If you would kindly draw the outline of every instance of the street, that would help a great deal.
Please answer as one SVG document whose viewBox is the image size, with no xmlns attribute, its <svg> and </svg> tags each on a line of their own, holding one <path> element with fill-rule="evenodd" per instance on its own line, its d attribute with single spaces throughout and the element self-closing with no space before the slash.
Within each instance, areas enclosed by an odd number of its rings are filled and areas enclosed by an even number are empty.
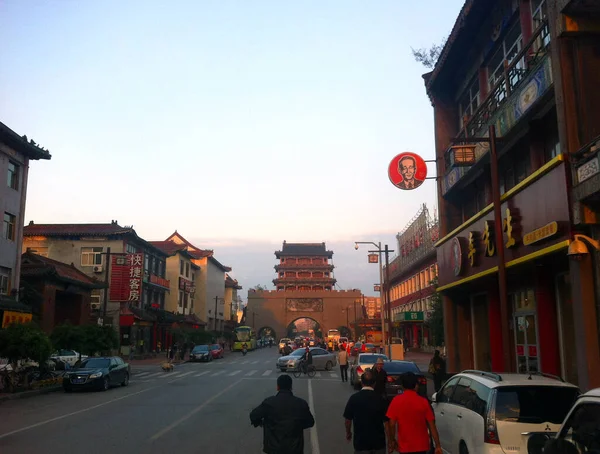
<svg viewBox="0 0 600 454">
<path fill-rule="evenodd" d="M 27 399 L 8 401 L 0 404 L 0 450 L 1 454 L 61 453 L 74 448 L 87 452 L 123 454 L 138 453 L 262 453 L 262 429 L 251 427 L 248 413 L 266 397 L 276 392 L 276 379 L 279 374 L 274 365 L 278 355 L 276 348 L 266 348 L 248 353 L 245 357 L 237 353 L 228 354 L 225 358 L 207 363 L 186 363 L 176 367 L 172 373 L 165 373 L 157 366 L 133 367 L 130 385 L 103 392 L 88 391 L 69 394 L 58 392 Z M 305 453 L 353 452 L 352 445 L 346 442 L 342 414 L 347 399 L 353 391 L 349 385 L 341 382 L 338 368 L 330 372 L 320 371 L 313 380 L 303 376 L 294 380 L 294 394 L 308 401 L 316 420 L 315 428 L 305 431 Z"/>
</svg>

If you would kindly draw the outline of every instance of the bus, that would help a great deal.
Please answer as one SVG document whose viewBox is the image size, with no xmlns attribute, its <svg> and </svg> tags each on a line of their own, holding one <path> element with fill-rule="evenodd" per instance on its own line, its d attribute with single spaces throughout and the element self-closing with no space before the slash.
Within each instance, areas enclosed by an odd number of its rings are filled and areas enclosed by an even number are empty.
<svg viewBox="0 0 600 454">
<path fill-rule="evenodd" d="M 330 340 L 334 342 L 334 343 L 338 343 L 340 338 L 340 331 L 336 329 L 329 329 L 327 333 L 327 340 L 330 341 Z"/>
<path fill-rule="evenodd" d="M 256 335 L 254 329 L 248 326 L 241 326 L 234 329 L 234 338 L 233 351 L 241 351 L 245 342 L 247 346 L 248 351 L 256 349 L 257 343 L 256 339 Z"/>
</svg>

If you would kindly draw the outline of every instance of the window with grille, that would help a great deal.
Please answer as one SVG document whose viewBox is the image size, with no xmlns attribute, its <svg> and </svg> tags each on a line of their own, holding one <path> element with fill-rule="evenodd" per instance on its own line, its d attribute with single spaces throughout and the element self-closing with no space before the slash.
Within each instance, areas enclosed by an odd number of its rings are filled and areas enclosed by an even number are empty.
<svg viewBox="0 0 600 454">
<path fill-rule="evenodd" d="M 478 107 L 480 102 L 479 82 L 477 76 L 475 78 L 463 93 L 459 101 L 460 125 L 461 129 L 466 125 Z"/>
<path fill-rule="evenodd" d="M 19 165 L 9 160 L 7 178 L 7 185 L 11 188 L 17 190 L 19 189 Z"/>
<path fill-rule="evenodd" d="M 523 47 L 523 41 L 521 31 L 520 23 L 517 21 L 509 30 L 498 46 L 497 50 L 489 61 L 487 66 L 488 70 L 489 84 L 490 89 L 496 85 L 504 76 L 504 64 L 505 60 L 510 66 Z M 525 68 L 524 63 L 524 59 L 520 59 L 522 60 L 517 64 L 521 69 Z M 497 100 L 501 101 L 502 99 Z"/>
<path fill-rule="evenodd" d="M 102 264 L 102 255 L 103 247 L 81 247 L 81 266 L 96 266 Z"/>
</svg>

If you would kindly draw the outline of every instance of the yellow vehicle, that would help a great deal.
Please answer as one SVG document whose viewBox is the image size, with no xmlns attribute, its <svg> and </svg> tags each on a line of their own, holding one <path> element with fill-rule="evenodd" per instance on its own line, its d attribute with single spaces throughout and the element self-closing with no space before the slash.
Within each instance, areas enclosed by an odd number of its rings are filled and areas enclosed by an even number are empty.
<svg viewBox="0 0 600 454">
<path fill-rule="evenodd" d="M 248 326 L 241 326 L 234 329 L 234 338 L 233 351 L 242 351 L 244 342 L 246 344 L 248 351 L 256 349 L 257 345 L 256 335 L 254 329 Z"/>
</svg>

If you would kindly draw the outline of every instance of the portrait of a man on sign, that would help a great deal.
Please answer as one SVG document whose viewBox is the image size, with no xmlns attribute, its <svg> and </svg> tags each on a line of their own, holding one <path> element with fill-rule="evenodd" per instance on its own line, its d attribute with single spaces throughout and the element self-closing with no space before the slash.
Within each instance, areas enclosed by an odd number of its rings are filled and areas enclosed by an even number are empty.
<svg viewBox="0 0 600 454">
<path fill-rule="evenodd" d="M 419 187 L 427 177 L 427 169 L 426 164 L 421 157 L 413 153 L 406 152 L 398 155 L 391 161 L 388 171 L 390 180 L 394 185 L 400 189 L 407 190 L 411 190 Z"/>
</svg>

